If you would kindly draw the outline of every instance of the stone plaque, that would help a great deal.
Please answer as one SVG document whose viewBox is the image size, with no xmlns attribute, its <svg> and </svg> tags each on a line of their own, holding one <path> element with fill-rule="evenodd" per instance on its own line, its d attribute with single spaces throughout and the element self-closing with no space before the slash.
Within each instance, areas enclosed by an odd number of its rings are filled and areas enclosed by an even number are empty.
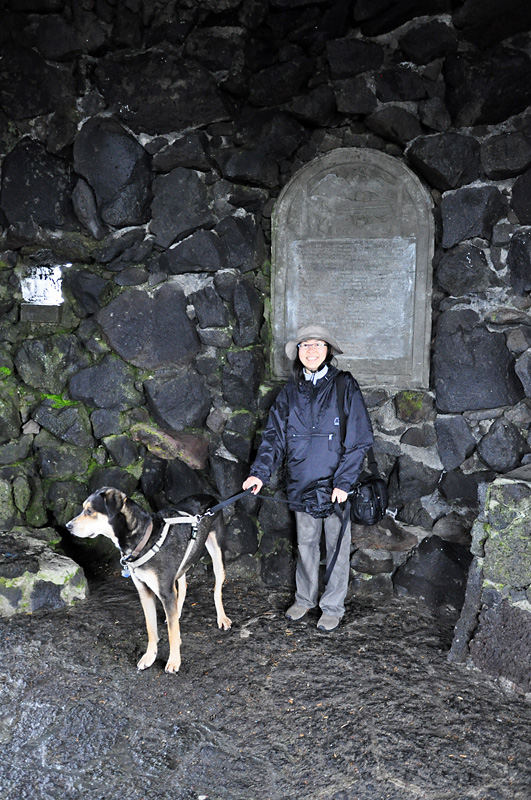
<svg viewBox="0 0 531 800">
<path fill-rule="evenodd" d="M 429 348 L 431 329 L 431 265 L 434 235 L 431 197 L 417 177 L 399 160 L 373 150 L 347 148 L 333 151 L 305 166 L 282 191 L 273 217 L 272 364 L 274 375 L 280 378 L 288 374 L 290 365 L 284 353 L 284 343 L 293 336 L 298 327 L 313 321 L 324 324 L 336 337 L 345 352 L 338 359 L 339 366 L 352 372 L 362 385 L 401 388 L 427 388 L 429 381 Z"/>
</svg>

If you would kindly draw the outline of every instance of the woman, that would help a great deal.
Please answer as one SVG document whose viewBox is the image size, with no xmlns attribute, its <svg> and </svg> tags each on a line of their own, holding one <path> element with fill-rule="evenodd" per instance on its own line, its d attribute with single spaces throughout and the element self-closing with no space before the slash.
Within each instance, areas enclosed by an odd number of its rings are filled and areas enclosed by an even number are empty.
<svg viewBox="0 0 531 800">
<path fill-rule="evenodd" d="M 350 373 L 345 373 L 344 410 L 346 421 L 344 442 L 341 442 L 336 380 L 340 372 L 334 364 L 333 356 L 343 352 L 325 327 L 315 324 L 299 328 L 295 339 L 286 343 L 285 352 L 293 363 L 292 376 L 280 392 L 272 407 L 250 475 L 243 483 L 244 490 L 253 487 L 253 494 L 257 494 L 284 457 L 287 463 L 287 499 L 296 516 L 298 551 L 295 601 L 285 614 L 292 621 L 301 620 L 310 609 L 317 605 L 321 534 L 324 526 L 327 566 L 333 557 L 341 527 L 341 518 L 333 512 L 324 519 L 312 516 L 306 509 L 312 510 L 303 497 L 306 489 L 320 479 L 329 479 L 332 503 L 344 503 L 361 470 L 365 453 L 373 444 L 372 428 L 359 386 Z M 338 558 L 319 602 L 322 613 L 317 628 L 329 632 L 337 627 L 343 615 L 350 571 L 350 524 L 344 533 Z"/>
</svg>

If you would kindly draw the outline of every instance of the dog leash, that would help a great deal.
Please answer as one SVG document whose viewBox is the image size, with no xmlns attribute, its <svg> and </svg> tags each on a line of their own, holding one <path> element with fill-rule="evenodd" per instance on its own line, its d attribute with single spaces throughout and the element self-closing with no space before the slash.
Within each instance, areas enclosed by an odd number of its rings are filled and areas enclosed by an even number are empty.
<svg viewBox="0 0 531 800">
<path fill-rule="evenodd" d="M 324 577 L 324 583 L 327 584 L 336 563 L 340 550 L 342 541 L 350 515 L 350 499 L 347 499 L 344 511 L 340 513 L 338 504 L 335 512 L 341 519 L 341 525 L 334 554 L 326 570 Z M 251 487 L 221 502 L 207 510 L 203 516 L 213 515 L 218 511 L 230 505 L 245 496 L 251 493 L 253 487 Z M 287 504 L 290 502 L 282 498 L 277 498 L 261 495 L 259 499 L 280 502 Z"/>
</svg>

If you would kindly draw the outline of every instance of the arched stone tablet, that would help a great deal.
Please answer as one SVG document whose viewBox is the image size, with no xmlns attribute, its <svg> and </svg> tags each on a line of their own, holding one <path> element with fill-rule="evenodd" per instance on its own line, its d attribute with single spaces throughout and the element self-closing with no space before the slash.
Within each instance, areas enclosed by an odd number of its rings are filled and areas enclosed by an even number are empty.
<svg viewBox="0 0 531 800">
<path fill-rule="evenodd" d="M 343 347 L 344 355 L 338 358 L 339 367 L 351 371 L 362 385 L 401 388 L 427 388 L 429 384 L 429 350 L 431 330 L 431 289 L 434 228 L 431 197 L 417 176 L 398 159 L 371 149 L 345 148 L 332 151 L 303 167 L 284 188 L 277 202 L 273 218 L 272 277 L 272 369 L 276 378 L 286 377 L 290 365 L 284 353 L 285 342 L 292 337 L 299 326 L 315 321 L 327 326 Z"/>
</svg>

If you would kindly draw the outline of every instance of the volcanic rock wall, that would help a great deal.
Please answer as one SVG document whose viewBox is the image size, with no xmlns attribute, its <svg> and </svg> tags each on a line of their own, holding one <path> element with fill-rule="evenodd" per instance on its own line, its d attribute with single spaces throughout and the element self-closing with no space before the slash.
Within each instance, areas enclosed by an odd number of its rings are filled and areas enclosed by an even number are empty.
<svg viewBox="0 0 531 800">
<path fill-rule="evenodd" d="M 501 17 L 497 0 L 181 0 L 171 3 L 154 0 L 6 0 L 0 27 L 1 282 L 0 293 L 0 527 L 63 525 L 93 488 L 108 483 L 145 498 L 155 508 L 177 503 L 184 494 L 212 484 L 223 497 L 236 492 L 247 472 L 261 420 L 276 393 L 268 375 L 270 216 L 280 189 L 304 163 L 332 149 L 352 146 L 378 149 L 405 161 L 430 187 L 436 206 L 437 239 L 434 266 L 432 390 L 391 393 L 376 386 L 365 390 L 375 428 L 378 458 L 399 515 L 377 529 L 354 531 L 356 580 L 374 587 L 415 591 L 411 565 L 438 552 L 451 568 L 461 563 L 477 507 L 477 486 L 529 460 L 531 376 L 531 230 L 531 5 L 521 0 L 506 0 Z M 291 579 L 292 528 L 289 514 L 280 504 L 249 500 L 233 509 L 229 525 L 229 558 L 242 569 L 275 584 Z M 60 265 L 64 303 L 52 312 L 23 303 L 21 281 L 37 267 Z M 432 545 L 415 546 L 431 535 Z"/>
</svg>

